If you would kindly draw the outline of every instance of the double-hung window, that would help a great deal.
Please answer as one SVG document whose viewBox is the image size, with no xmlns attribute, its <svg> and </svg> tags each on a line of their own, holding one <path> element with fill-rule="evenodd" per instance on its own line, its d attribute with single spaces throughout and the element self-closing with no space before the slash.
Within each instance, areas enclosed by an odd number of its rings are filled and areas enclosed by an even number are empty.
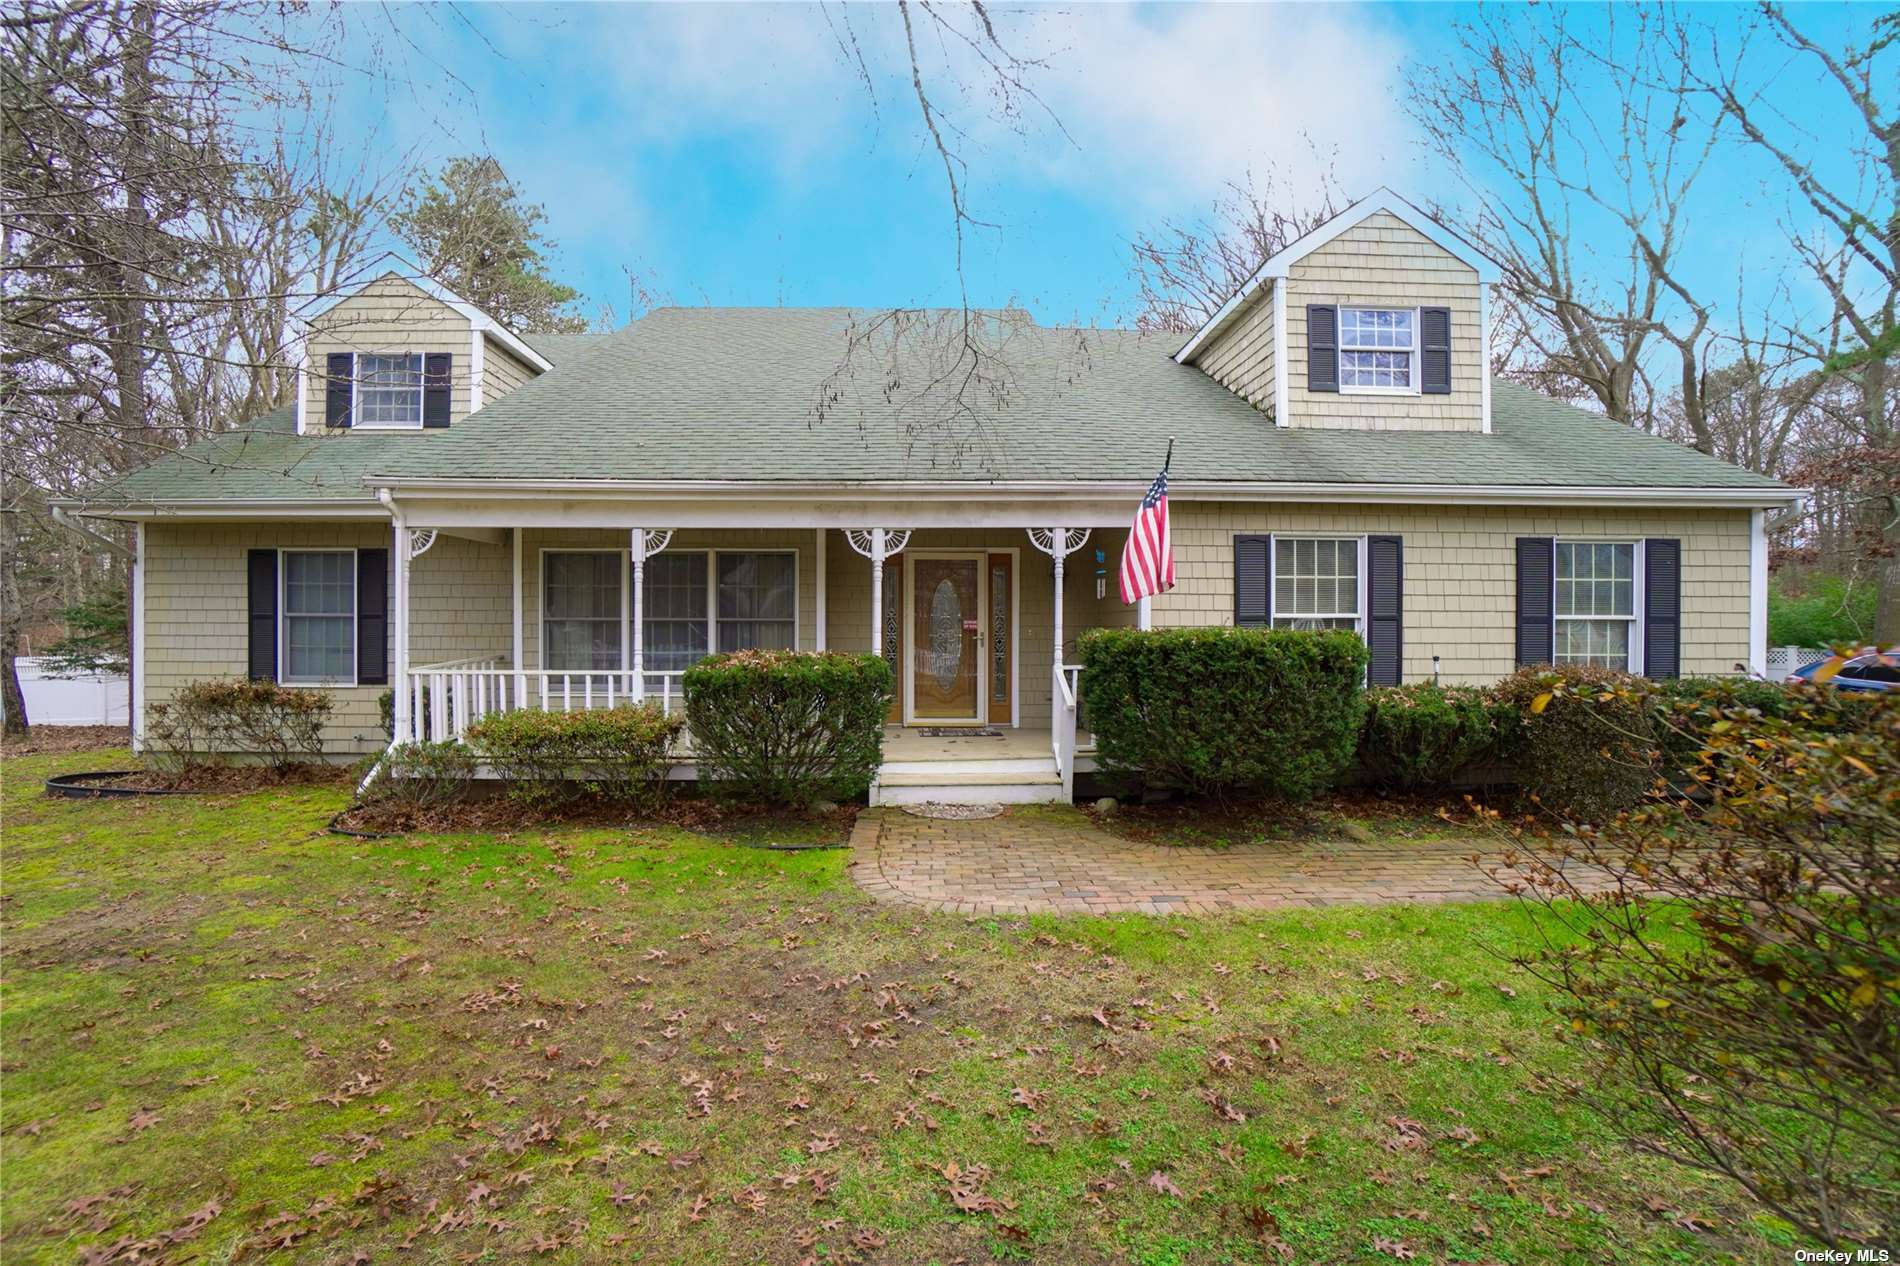
<svg viewBox="0 0 1900 1266">
<path fill-rule="evenodd" d="M 371 427 L 421 427 L 423 420 L 423 356 L 418 353 L 358 354 L 355 359 L 357 380 L 357 425 Z"/>
<path fill-rule="evenodd" d="M 1638 546 L 1631 542 L 1558 541 L 1555 545 L 1555 634 L 1554 659 L 1557 664 L 1586 664 L 1637 672 L 1632 653 L 1638 616 L 1636 582 Z"/>
<path fill-rule="evenodd" d="M 1360 542 L 1357 538 L 1298 538 L 1278 536 L 1274 537 L 1273 626 L 1307 630 L 1328 629 L 1362 630 Z"/>
<path fill-rule="evenodd" d="M 1357 308 L 1341 306 L 1338 310 L 1338 347 L 1339 383 L 1341 390 L 1412 392 L 1418 390 L 1418 315 L 1416 309 Z"/>
<path fill-rule="evenodd" d="M 647 670 L 657 672 L 681 672 L 706 655 L 709 644 L 707 598 L 708 554 L 680 551 L 655 554 L 644 564 L 643 623 L 643 661 Z"/>
<path fill-rule="evenodd" d="M 356 674 L 356 556 L 354 550 L 286 550 L 281 552 L 282 618 L 281 679 L 285 684 L 302 685 L 354 684 Z"/>
<path fill-rule="evenodd" d="M 793 551 L 735 551 L 667 550 L 649 557 L 643 565 L 642 610 L 642 661 L 647 673 L 681 672 L 714 650 L 787 649 L 796 647 L 797 557 Z M 546 667 L 558 671 L 598 671 L 619 669 L 624 661 L 622 588 L 627 558 L 623 552 L 549 552 L 544 554 L 543 631 Z"/>
<path fill-rule="evenodd" d="M 621 631 L 623 626 L 621 579 L 625 554 L 619 551 L 549 552 L 544 555 L 543 636 L 545 667 L 558 671 L 617 671 L 622 665 Z"/>
<path fill-rule="evenodd" d="M 718 587 L 716 618 L 718 649 L 723 652 L 744 649 L 792 649 L 796 643 L 796 555 L 788 552 L 756 553 L 718 553 Z"/>
</svg>

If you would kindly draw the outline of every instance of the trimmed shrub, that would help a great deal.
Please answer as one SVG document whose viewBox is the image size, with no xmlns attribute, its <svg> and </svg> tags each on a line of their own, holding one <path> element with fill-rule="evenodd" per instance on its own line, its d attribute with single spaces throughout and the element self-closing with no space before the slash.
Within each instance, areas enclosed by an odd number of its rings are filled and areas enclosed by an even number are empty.
<svg viewBox="0 0 1900 1266">
<path fill-rule="evenodd" d="M 1570 821 L 1604 823 L 1642 802 L 1659 773 L 1660 726 L 1656 718 L 1656 685 L 1646 679 L 1590 665 L 1522 668 L 1499 683 L 1493 697 L 1516 711 L 1520 721 L 1504 746 L 1504 755 L 1514 763 L 1521 785 L 1547 809 Z"/>
<path fill-rule="evenodd" d="M 683 678 L 687 721 L 701 785 L 728 798 L 800 807 L 821 800 L 846 800 L 865 794 L 882 760 L 883 725 L 893 694 L 893 672 L 881 656 L 824 652 L 742 651 L 705 658 L 687 670 Z"/>
<path fill-rule="evenodd" d="M 161 768 L 178 772 L 224 762 L 231 754 L 259 758 L 274 769 L 322 759 L 322 732 L 334 703 L 324 691 L 285 687 L 276 683 L 218 679 L 194 682 L 178 690 L 167 702 L 148 706 L 146 731 L 152 757 Z"/>
<path fill-rule="evenodd" d="M 382 775 L 369 791 L 371 799 L 415 809 L 430 809 L 458 803 L 466 797 L 472 785 L 478 763 L 477 754 L 467 746 L 454 741 L 405 743 L 390 749 L 382 758 Z"/>
<path fill-rule="evenodd" d="M 641 704 L 572 712 L 524 710 L 489 715 L 467 730 L 467 744 L 504 779 L 509 797 L 531 804 L 555 803 L 586 794 L 644 804 L 657 797 L 670 762 L 670 753 L 683 725 L 680 717 L 663 715 L 657 704 Z"/>
<path fill-rule="evenodd" d="M 1154 630 L 1101 629 L 1085 632 L 1080 640 L 1082 697 L 1095 738 L 1098 763 L 1108 772 L 1149 785 L 1217 795 L 1242 792 L 1305 800 L 1328 786 L 1351 762 L 1363 723 L 1366 647 L 1353 632 L 1236 628 Z"/>
<path fill-rule="evenodd" d="M 1360 764 L 1378 784 L 1410 790 L 1453 782 L 1461 772 L 1498 754 L 1502 735 L 1516 725 L 1515 712 L 1477 687 L 1422 685 L 1371 688 L 1366 692 L 1367 712 L 1357 751 Z"/>
</svg>

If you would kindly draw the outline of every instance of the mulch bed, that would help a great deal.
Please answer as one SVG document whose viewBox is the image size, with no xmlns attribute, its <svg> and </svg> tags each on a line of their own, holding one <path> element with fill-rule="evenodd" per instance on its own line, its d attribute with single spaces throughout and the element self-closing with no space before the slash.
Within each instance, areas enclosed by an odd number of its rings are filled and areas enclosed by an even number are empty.
<svg viewBox="0 0 1900 1266">
<path fill-rule="evenodd" d="M 24 736 L 8 736 L 0 745 L 0 757 L 10 757 L 129 746 L 131 741 L 128 726 L 65 726 L 31 725 Z"/>
<path fill-rule="evenodd" d="M 1375 823 L 1378 833 L 1399 839 L 1441 830 L 1448 825 L 1470 825 L 1478 819 L 1462 796 L 1438 794 L 1381 794 L 1368 790 L 1348 789 L 1301 804 L 1275 800 L 1238 798 L 1226 801 L 1190 797 L 1150 804 L 1123 804 L 1105 815 L 1086 802 L 1081 807 L 1104 831 L 1138 842 L 1189 846 L 1255 840 L 1305 840 L 1350 838 L 1354 824 Z"/>
<path fill-rule="evenodd" d="M 823 814 L 792 814 L 755 805 L 732 805 L 692 796 L 670 796 L 655 807 L 639 808 L 587 796 L 558 805 L 530 806 L 496 793 L 444 805 L 416 806 L 385 800 L 352 806 L 334 819 L 331 826 L 346 831 L 373 834 L 504 832 L 555 826 L 618 828 L 669 826 L 705 833 L 731 834 L 793 821 L 819 827 L 840 840 L 848 838 L 861 806 L 845 804 Z"/>
<path fill-rule="evenodd" d="M 347 766 L 312 763 L 276 768 L 253 765 L 204 766 L 177 773 L 146 769 L 118 781 L 113 785 L 137 790 L 193 792 L 203 794 L 237 794 L 277 788 L 345 784 L 351 780 L 351 770 Z"/>
</svg>

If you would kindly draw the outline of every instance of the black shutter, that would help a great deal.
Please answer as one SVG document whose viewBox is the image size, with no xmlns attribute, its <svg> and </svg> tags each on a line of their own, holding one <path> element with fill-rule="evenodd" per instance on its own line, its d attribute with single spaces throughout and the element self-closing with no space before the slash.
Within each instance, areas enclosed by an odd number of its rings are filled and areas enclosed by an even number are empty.
<svg viewBox="0 0 1900 1266">
<path fill-rule="evenodd" d="M 450 425 L 451 415 L 452 368 L 453 356 L 448 353 L 430 353 L 425 356 L 423 396 L 423 427 L 428 428 L 445 428 Z"/>
<path fill-rule="evenodd" d="M 1516 662 L 1518 666 L 1552 663 L 1554 654 L 1554 538 L 1516 538 Z"/>
<path fill-rule="evenodd" d="M 1681 596 L 1681 556 L 1679 539 L 1650 539 L 1645 542 L 1643 657 L 1644 674 L 1653 679 L 1676 678 L 1680 675 Z"/>
<path fill-rule="evenodd" d="M 1339 388 L 1338 367 L 1337 306 L 1320 304 L 1307 305 L 1308 373 L 1307 388 L 1311 391 L 1337 392 Z"/>
<path fill-rule="evenodd" d="M 1449 394 L 1451 389 L 1451 321 L 1449 307 L 1421 307 L 1420 311 L 1421 355 L 1421 390 L 1423 394 Z"/>
<path fill-rule="evenodd" d="M 388 570 L 389 550 L 385 548 L 359 549 L 357 556 L 357 681 L 363 685 L 388 685 L 388 630 L 389 614 Z"/>
<path fill-rule="evenodd" d="M 276 681 L 278 599 L 277 574 L 278 557 L 275 549 L 253 549 L 248 552 L 248 678 L 254 681 Z"/>
<path fill-rule="evenodd" d="M 1368 573 L 1367 643 L 1370 653 L 1367 681 L 1372 685 L 1399 685 L 1402 679 L 1403 633 L 1403 577 L 1402 538 L 1398 536 L 1370 536 L 1367 543 Z"/>
<path fill-rule="evenodd" d="M 353 353 L 330 353 L 327 358 L 325 409 L 325 427 L 346 428 L 352 425 L 353 409 Z"/>
<path fill-rule="evenodd" d="M 1263 627 L 1271 624 L 1271 561 L 1272 539 L 1271 535 L 1239 535 L 1234 538 L 1235 622 L 1238 627 Z"/>
</svg>

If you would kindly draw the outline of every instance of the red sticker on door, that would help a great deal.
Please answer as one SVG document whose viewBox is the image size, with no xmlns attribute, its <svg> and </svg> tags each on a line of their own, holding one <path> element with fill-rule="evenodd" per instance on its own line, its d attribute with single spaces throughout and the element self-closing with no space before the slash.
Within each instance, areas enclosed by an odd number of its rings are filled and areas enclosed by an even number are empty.
<svg viewBox="0 0 1900 1266">
<path fill-rule="evenodd" d="M 975 632 L 978 628 L 978 621 L 974 619 L 966 619 L 963 623 L 963 630 L 966 632 Z"/>
</svg>

